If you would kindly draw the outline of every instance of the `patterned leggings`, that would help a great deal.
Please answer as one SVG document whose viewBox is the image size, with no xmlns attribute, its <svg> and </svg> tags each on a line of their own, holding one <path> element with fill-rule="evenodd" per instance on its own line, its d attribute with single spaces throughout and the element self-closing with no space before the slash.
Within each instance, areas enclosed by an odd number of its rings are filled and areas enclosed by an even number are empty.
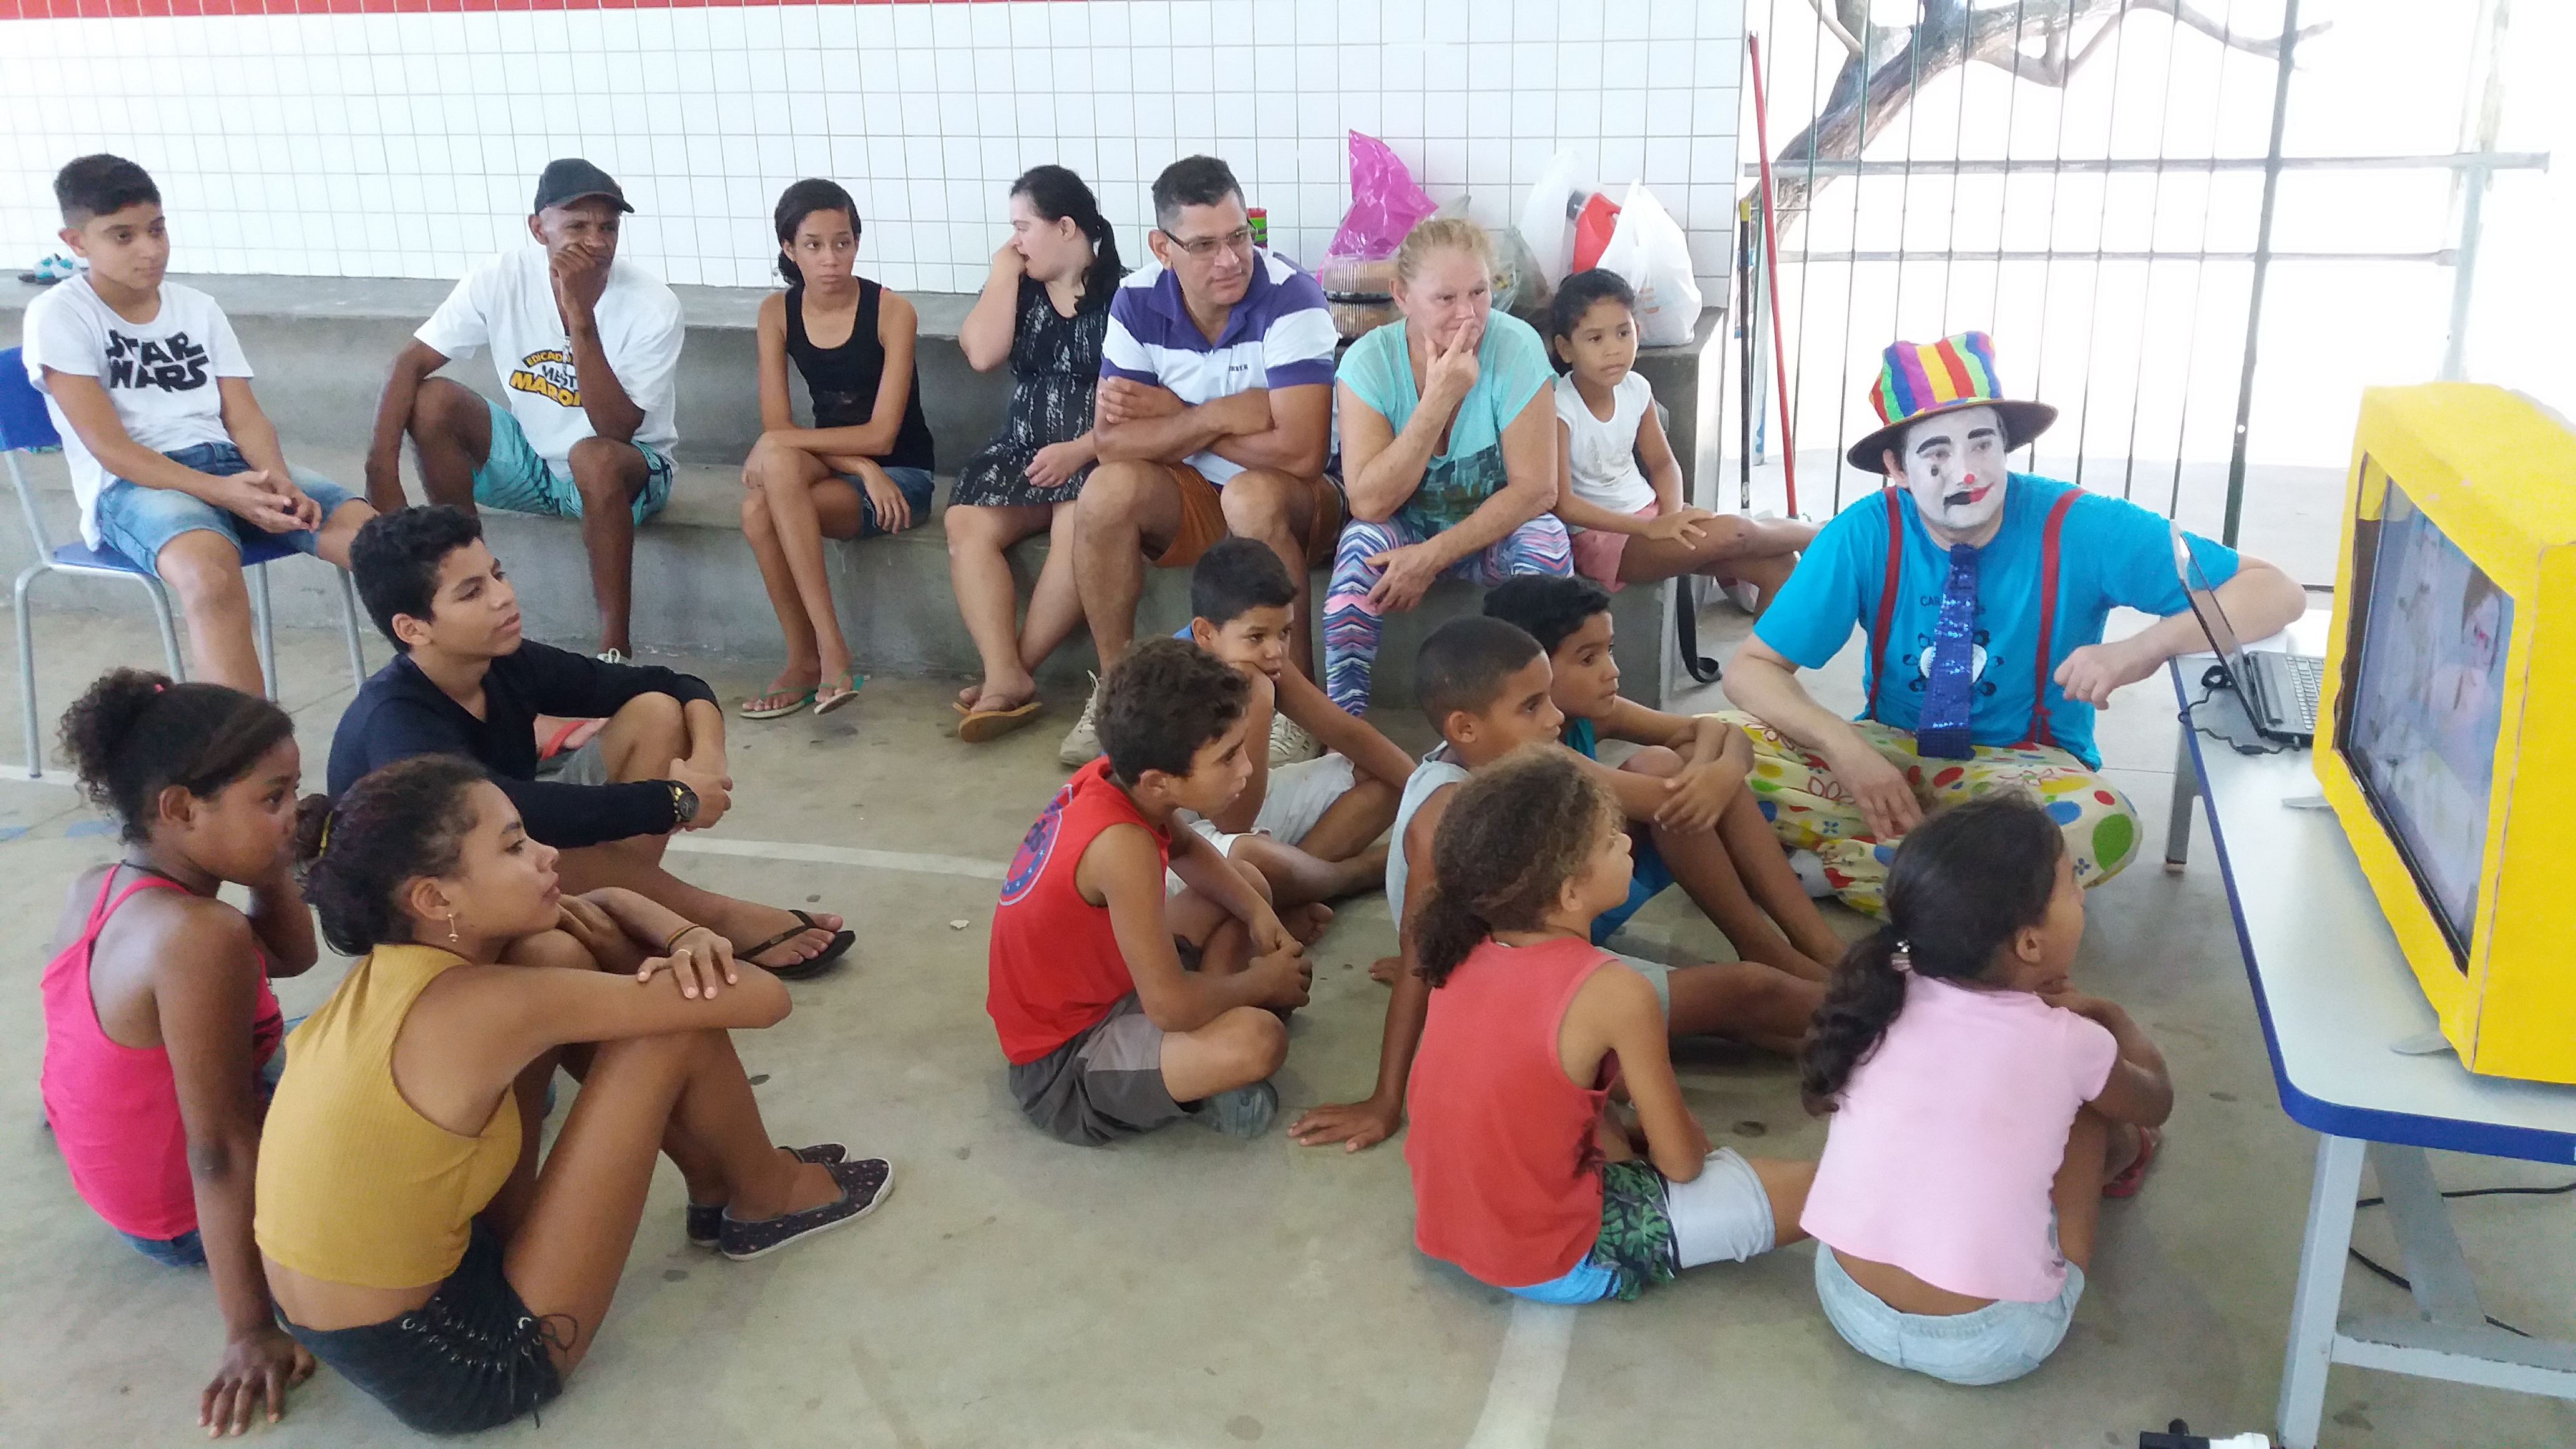
<svg viewBox="0 0 2576 1449">
<path fill-rule="evenodd" d="M 1367 560 L 1382 552 L 1423 541 L 1431 536 L 1400 516 L 1381 523 L 1350 521 L 1342 529 L 1322 611 L 1327 694 L 1336 705 L 1356 717 L 1365 714 L 1370 700 L 1371 677 L 1382 630 L 1382 614 L 1367 598 L 1385 571 Z M 1563 524 L 1552 514 L 1541 514 L 1490 546 L 1451 565 L 1440 577 L 1467 579 L 1487 588 L 1519 574 L 1571 575 L 1571 547 Z"/>
<path fill-rule="evenodd" d="M 1918 800 L 1930 811 L 1963 800 L 2019 788 L 2036 799 L 2060 825 L 2078 882 L 2088 888 L 2109 880 L 2135 858 L 2141 837 L 2137 812 L 2118 788 L 2063 749 L 2047 746 L 1998 747 L 1977 745 L 1970 760 L 1923 760 L 1909 734 L 1868 719 L 1854 725 L 1886 758 L 1903 770 Z M 1755 767 L 1748 780 L 1760 809 L 1784 844 L 1816 852 L 1823 863 L 1826 877 L 1846 905 L 1884 919 L 1886 878 L 1896 842 L 1879 840 L 1822 759 L 1752 715 L 1730 711 L 1717 717 L 1744 730 L 1754 745 Z"/>
</svg>

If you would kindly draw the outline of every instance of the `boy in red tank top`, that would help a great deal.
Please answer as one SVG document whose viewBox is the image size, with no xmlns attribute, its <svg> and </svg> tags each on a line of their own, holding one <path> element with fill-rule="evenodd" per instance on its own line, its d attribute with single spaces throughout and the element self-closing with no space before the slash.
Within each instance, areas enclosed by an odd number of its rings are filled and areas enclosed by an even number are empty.
<svg viewBox="0 0 2576 1449">
<path fill-rule="evenodd" d="M 1032 1123 L 1063 1141 L 1095 1146 L 1193 1116 L 1230 1135 L 1251 1139 L 1267 1130 L 1278 1109 L 1270 1081 L 1287 1052 L 1281 1013 L 1305 1004 L 1311 969 L 1272 909 L 1257 871 L 1230 863 L 1194 831 L 1172 829 L 1176 809 L 1215 815 L 1243 788 L 1250 767 L 1244 748 L 1248 684 L 1237 671 L 1183 639 L 1158 639 L 1141 645 L 1104 677 L 1097 725 L 1105 756 L 1078 771 L 1030 829 L 1006 876 L 990 939 L 988 1008 L 1007 1059 L 1012 1094 Z M 1166 899 L 1167 866 L 1187 887 Z"/>
</svg>

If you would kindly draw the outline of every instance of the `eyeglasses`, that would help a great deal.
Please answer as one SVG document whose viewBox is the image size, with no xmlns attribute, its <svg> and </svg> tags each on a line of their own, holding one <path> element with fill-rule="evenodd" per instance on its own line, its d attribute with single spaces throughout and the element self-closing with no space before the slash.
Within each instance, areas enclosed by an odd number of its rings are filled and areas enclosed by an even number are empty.
<svg viewBox="0 0 2576 1449">
<path fill-rule="evenodd" d="M 1168 232 L 1163 233 L 1173 244 L 1194 257 L 1203 259 L 1213 256 L 1221 249 L 1249 255 L 1252 248 L 1252 231 L 1246 226 L 1220 237 L 1183 238 Z"/>
</svg>

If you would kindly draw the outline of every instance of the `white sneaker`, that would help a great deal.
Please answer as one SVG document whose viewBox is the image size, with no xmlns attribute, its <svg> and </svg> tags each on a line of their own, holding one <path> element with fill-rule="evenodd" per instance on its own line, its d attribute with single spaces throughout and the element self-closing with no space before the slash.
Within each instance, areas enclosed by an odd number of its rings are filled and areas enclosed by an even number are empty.
<svg viewBox="0 0 2576 1449">
<path fill-rule="evenodd" d="M 1788 859 L 1802 886 L 1811 898 L 1822 899 L 1834 896 L 1836 891 L 1827 878 L 1821 858 L 1814 852 L 1806 849 L 1796 849 L 1789 852 Z"/>
<path fill-rule="evenodd" d="M 1760 602 L 1759 587 L 1748 581 L 1739 579 L 1725 582 L 1721 588 L 1726 597 L 1747 615 L 1756 614 Z"/>
<path fill-rule="evenodd" d="M 1096 728 L 1097 713 L 1102 695 L 1099 675 L 1094 674 L 1092 691 L 1077 720 L 1063 740 L 1059 749 L 1059 762 L 1069 767 L 1077 767 L 1087 764 L 1101 755 L 1102 751 Z"/>
<path fill-rule="evenodd" d="M 1283 713 L 1275 713 L 1270 733 L 1269 750 L 1269 768 L 1275 770 L 1287 765 L 1319 758 L 1323 752 L 1321 744 L 1305 729 Z"/>
<path fill-rule="evenodd" d="M 618 665 L 625 665 L 631 663 L 630 657 L 625 651 L 613 648 L 600 651 L 595 657 L 600 662 Z"/>
</svg>

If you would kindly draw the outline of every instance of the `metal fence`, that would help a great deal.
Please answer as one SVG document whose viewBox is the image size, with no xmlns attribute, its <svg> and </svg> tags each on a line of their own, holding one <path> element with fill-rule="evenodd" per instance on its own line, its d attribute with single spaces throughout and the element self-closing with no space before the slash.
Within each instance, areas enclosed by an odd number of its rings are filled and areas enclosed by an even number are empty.
<svg viewBox="0 0 2576 1449">
<path fill-rule="evenodd" d="M 1795 471 L 1798 508 L 1820 518 L 1879 481 L 1842 460 L 1847 444 L 1878 425 L 1861 398 L 1887 341 L 1990 331 L 2009 390 L 2057 403 L 2062 417 L 2023 465 L 2141 502 L 2324 579 L 2359 385 L 2461 375 L 2487 195 L 2496 178 L 2545 168 L 2546 154 L 2498 148 L 2505 110 L 2499 55 L 2510 28 L 2505 0 L 2442 7 L 2346 4 L 2302 29 L 2302 0 L 2227 0 L 2215 16 L 2180 0 L 1879 0 L 1753 0 L 1748 13 L 1771 143 L 1776 258 L 1763 255 L 1758 159 L 1747 164 L 1731 356 L 1737 486 L 1749 503 L 1756 470 Z M 1796 452 L 1779 438 L 1784 394 Z"/>
</svg>

